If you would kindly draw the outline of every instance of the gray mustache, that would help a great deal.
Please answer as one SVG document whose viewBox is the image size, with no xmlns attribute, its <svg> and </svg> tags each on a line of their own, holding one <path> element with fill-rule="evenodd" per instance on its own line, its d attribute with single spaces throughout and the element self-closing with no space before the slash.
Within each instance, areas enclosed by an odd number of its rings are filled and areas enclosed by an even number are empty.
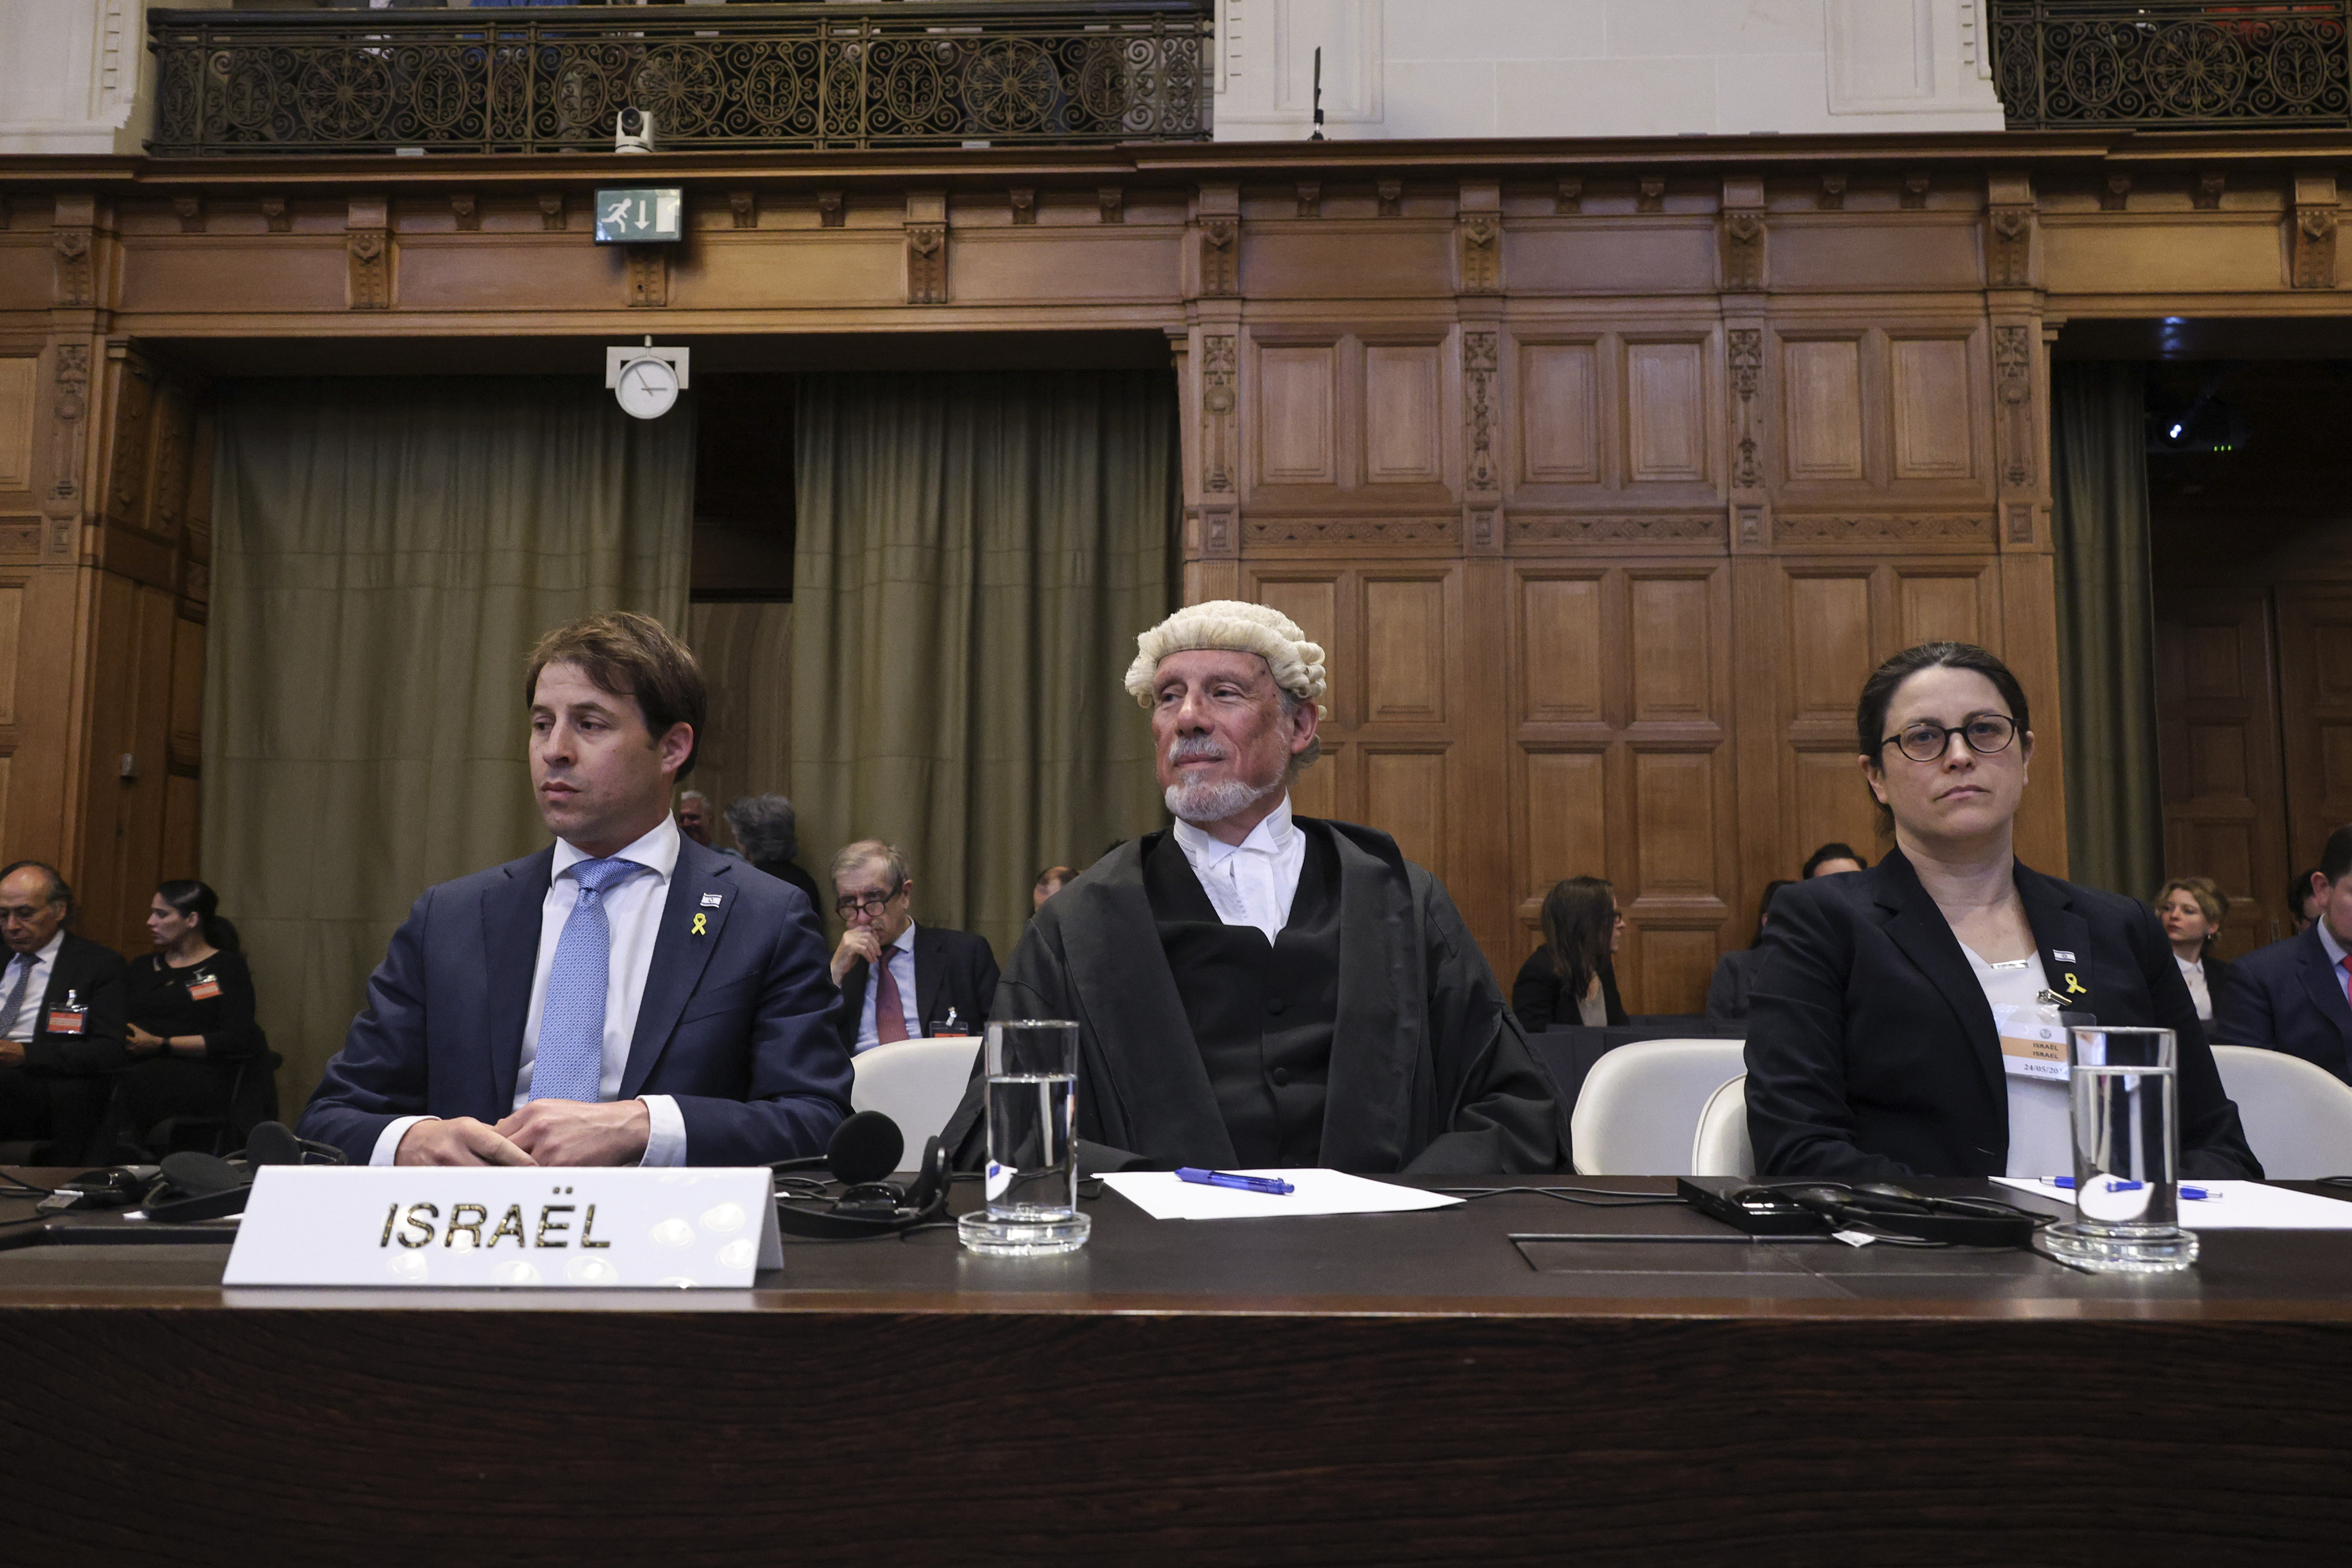
<svg viewBox="0 0 2352 1568">
<path fill-rule="evenodd" d="M 1184 736 L 1171 742 L 1168 751 L 1168 760 L 1171 764 L 1192 760 L 1223 760 L 1225 752 L 1208 736 Z"/>
</svg>

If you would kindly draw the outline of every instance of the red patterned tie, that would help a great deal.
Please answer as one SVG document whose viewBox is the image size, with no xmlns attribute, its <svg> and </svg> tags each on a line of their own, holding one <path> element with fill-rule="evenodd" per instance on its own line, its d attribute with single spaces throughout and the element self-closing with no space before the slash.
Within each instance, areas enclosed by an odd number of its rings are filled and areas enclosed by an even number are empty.
<svg viewBox="0 0 2352 1568">
<path fill-rule="evenodd" d="M 877 1039 L 879 1044 L 894 1043 L 908 1038 L 905 1026 L 904 1011 L 897 979 L 890 962 L 900 950 L 893 945 L 883 950 L 878 969 L 876 1011 Z"/>
</svg>

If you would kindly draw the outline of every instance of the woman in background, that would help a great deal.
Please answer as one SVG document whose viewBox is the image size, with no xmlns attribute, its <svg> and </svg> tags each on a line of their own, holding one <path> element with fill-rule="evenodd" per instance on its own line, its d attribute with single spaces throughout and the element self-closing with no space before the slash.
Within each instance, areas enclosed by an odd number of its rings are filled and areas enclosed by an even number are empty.
<svg viewBox="0 0 2352 1568">
<path fill-rule="evenodd" d="M 1560 881 L 1548 893 L 1540 911 L 1545 944 L 1528 958 L 1515 981 L 1511 1005 L 1525 1031 L 1531 1034 L 1562 1026 L 1622 1025 L 1628 1021 L 1614 982 L 1612 960 L 1626 925 L 1608 880 L 1579 876 Z"/>
<path fill-rule="evenodd" d="M 123 1135 L 142 1147 L 152 1129 L 169 1118 L 230 1118 L 231 1088 L 239 1068 L 263 1056 L 267 1042 L 257 1025 L 254 985 L 233 924 L 217 913 L 218 896 L 202 880 L 164 881 L 154 895 L 147 921 L 155 950 L 131 962 L 126 994 L 127 1044 L 134 1063 L 119 1076 L 110 1114 L 118 1142 Z"/>
<path fill-rule="evenodd" d="M 1790 885 L 1794 879 L 1781 879 L 1768 882 L 1759 903 L 1758 921 L 1749 948 L 1725 952 L 1720 957 L 1708 986 L 1707 1015 L 1710 1019 L 1726 1022 L 1740 1022 L 1748 1016 L 1754 963 L 1767 925 L 1772 900 L 1780 889 Z"/>
<path fill-rule="evenodd" d="M 2200 1020 L 2210 1024 L 2214 1015 L 2214 1002 L 2226 982 L 2229 965 L 2209 952 L 2221 934 L 2228 900 L 2217 882 L 2202 877 L 2181 877 L 2167 881 L 2154 905 Z"/>
</svg>

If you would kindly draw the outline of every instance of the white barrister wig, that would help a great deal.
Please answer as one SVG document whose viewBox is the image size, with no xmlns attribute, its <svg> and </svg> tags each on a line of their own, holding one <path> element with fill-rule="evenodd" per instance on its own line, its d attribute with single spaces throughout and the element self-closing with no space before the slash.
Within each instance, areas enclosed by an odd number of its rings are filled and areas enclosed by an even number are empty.
<svg viewBox="0 0 2352 1568">
<path fill-rule="evenodd" d="M 1163 658 L 1179 652 L 1211 649 L 1257 655 L 1265 658 L 1278 687 L 1301 701 L 1316 702 L 1327 689 L 1323 648 L 1306 638 L 1300 626 L 1269 606 L 1240 601 L 1220 600 L 1186 606 L 1137 638 L 1139 653 L 1126 674 L 1125 688 L 1144 707 L 1150 708 L 1157 667 Z M 1318 719 L 1329 716 L 1318 703 Z"/>
</svg>

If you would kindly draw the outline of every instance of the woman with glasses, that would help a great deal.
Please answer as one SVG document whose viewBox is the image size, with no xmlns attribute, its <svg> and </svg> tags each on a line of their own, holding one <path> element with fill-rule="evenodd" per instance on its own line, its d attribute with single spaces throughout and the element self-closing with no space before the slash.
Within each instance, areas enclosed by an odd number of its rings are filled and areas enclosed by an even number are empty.
<svg viewBox="0 0 2352 1568">
<path fill-rule="evenodd" d="M 1763 937 L 1746 1045 L 1749 1126 L 1759 1173 L 1866 1181 L 1927 1176 L 2056 1176 L 2074 1170 L 2063 1046 L 2066 1021 L 2170 1027 L 2178 1037 L 2180 1170 L 2190 1176 L 2260 1176 L 2163 930 L 2137 900 L 2072 885 L 2021 865 L 2012 850 L 2014 819 L 2027 784 L 2033 745 L 2026 692 L 2000 659 L 1974 645 L 1940 641 L 1903 651 L 1869 676 L 1857 708 L 1859 765 L 1896 846 L 1873 869 L 1803 881 L 1780 891 Z"/>
<path fill-rule="evenodd" d="M 1609 881 L 1588 876 L 1561 880 L 1549 892 L 1540 910 L 1544 945 L 1530 955 L 1514 981 L 1511 1007 L 1527 1033 L 1538 1033 L 1559 1026 L 1624 1025 L 1628 1020 L 1614 981 L 1613 963 L 1626 924 Z"/>
</svg>

